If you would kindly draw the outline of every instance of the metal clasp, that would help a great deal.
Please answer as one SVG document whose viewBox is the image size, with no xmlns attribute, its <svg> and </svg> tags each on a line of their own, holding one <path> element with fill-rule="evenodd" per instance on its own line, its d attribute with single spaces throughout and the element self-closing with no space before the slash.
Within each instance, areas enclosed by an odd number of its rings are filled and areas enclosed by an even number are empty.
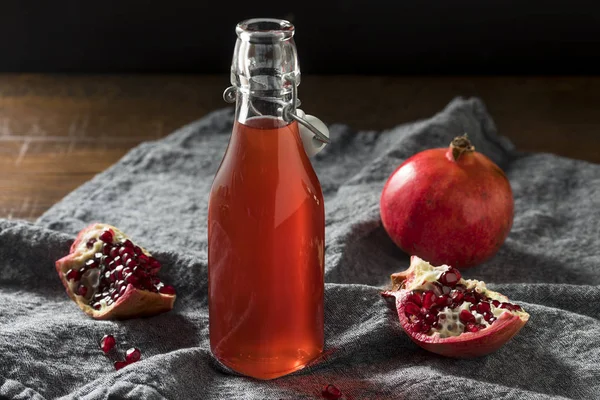
<svg viewBox="0 0 600 400">
<path fill-rule="evenodd" d="M 237 89 L 235 86 L 228 86 L 223 93 L 223 100 L 227 103 L 235 103 L 236 99 L 236 95 Z"/>
<path fill-rule="evenodd" d="M 288 74 L 284 76 L 284 79 L 292 83 L 292 100 L 291 104 L 286 105 L 282 110 L 282 115 L 284 119 L 288 122 L 295 120 L 304 126 L 312 132 L 313 132 L 315 136 L 314 139 L 326 144 L 330 143 L 330 139 L 312 124 L 303 118 L 296 114 L 296 110 L 299 104 L 296 74 Z"/>
<path fill-rule="evenodd" d="M 288 122 L 295 120 L 308 129 L 315 135 L 314 139 L 326 144 L 330 143 L 330 139 L 312 124 L 305 119 L 299 116 L 296 111 L 300 105 L 300 101 L 298 98 L 298 87 L 295 74 L 286 74 L 284 79 L 292 83 L 292 102 L 282 107 L 282 116 L 285 121 Z M 228 103 L 234 103 L 236 100 L 236 95 L 237 89 L 235 86 L 231 86 L 224 90 L 223 97 L 224 101 Z"/>
</svg>

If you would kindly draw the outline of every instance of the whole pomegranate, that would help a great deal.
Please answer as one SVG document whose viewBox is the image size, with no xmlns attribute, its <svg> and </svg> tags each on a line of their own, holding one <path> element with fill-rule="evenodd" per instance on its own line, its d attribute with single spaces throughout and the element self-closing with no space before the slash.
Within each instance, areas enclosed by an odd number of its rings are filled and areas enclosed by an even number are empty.
<svg viewBox="0 0 600 400">
<path fill-rule="evenodd" d="M 529 318 L 529 314 L 525 312 L 521 306 L 511 303 L 508 298 L 499 293 L 489 290 L 483 282 L 475 280 L 463 280 L 458 269 L 445 265 L 436 267 L 413 255 L 409 270 L 391 275 L 393 290 L 382 292 L 383 297 L 395 298 L 395 304 L 401 325 L 412 341 L 424 349 L 445 356 L 457 358 L 466 358 L 486 355 L 498 349 L 513 337 L 525 324 Z"/>
<path fill-rule="evenodd" d="M 455 138 L 448 148 L 429 149 L 410 157 L 393 172 L 385 184 L 380 201 L 380 209 L 383 226 L 393 241 L 408 254 L 416 255 L 437 265 L 446 264 L 462 269 L 475 266 L 492 257 L 504 242 L 512 226 L 514 205 L 511 187 L 503 171 L 486 156 L 477 152 L 465 135 Z"/>
<path fill-rule="evenodd" d="M 72 245 L 69 254 L 56 262 L 56 270 L 69 296 L 87 314 L 96 319 L 120 319 L 152 315 L 171 310 L 176 297 L 174 287 L 164 284 L 157 275 L 162 265 L 148 251 L 132 242 L 125 234 L 113 226 L 98 223 L 89 226 L 81 231 Z"/>
</svg>

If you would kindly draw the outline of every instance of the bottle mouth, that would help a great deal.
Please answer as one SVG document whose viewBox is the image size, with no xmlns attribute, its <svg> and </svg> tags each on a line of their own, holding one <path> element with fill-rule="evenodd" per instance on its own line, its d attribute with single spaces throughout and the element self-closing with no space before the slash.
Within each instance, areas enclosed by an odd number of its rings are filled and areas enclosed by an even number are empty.
<svg viewBox="0 0 600 400">
<path fill-rule="evenodd" d="M 257 18 L 245 20 L 237 24 L 236 29 L 237 36 L 242 40 L 254 43 L 270 43 L 287 40 L 293 37 L 295 29 L 293 24 L 286 20 L 267 18 Z"/>
</svg>

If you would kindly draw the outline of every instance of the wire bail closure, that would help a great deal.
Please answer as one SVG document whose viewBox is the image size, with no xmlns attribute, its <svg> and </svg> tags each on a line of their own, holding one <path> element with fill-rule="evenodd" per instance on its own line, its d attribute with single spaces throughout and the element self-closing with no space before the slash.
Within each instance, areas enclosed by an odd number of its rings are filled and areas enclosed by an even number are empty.
<svg viewBox="0 0 600 400">
<path fill-rule="evenodd" d="M 299 116 L 296 111 L 299 105 L 297 80 L 295 74 L 288 74 L 284 76 L 284 79 L 292 83 L 292 100 L 291 104 L 286 105 L 282 110 L 282 115 L 284 119 L 288 122 L 295 120 L 311 131 L 315 135 L 314 139 L 326 144 L 330 143 L 330 139 L 318 129 L 313 125 L 305 119 Z"/>
<path fill-rule="evenodd" d="M 294 74 L 287 74 L 283 78 L 291 83 L 292 83 L 292 103 L 285 105 L 282 109 L 282 116 L 285 121 L 288 122 L 295 120 L 308 129 L 315 135 L 313 139 L 326 144 L 330 143 L 330 139 L 311 123 L 297 114 L 296 110 L 300 105 L 300 101 L 298 98 L 298 88 L 296 77 Z M 236 96 L 237 88 L 234 86 L 228 86 L 223 93 L 223 98 L 226 103 L 234 103 L 236 100 Z"/>
</svg>

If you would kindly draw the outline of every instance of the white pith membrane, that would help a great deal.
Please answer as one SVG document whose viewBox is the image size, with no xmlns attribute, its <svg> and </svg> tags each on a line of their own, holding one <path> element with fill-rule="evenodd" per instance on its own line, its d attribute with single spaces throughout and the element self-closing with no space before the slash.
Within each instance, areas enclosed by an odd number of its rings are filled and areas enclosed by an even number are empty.
<svg viewBox="0 0 600 400">
<path fill-rule="evenodd" d="M 87 261 L 96 258 L 99 262 L 104 258 L 103 249 L 105 242 L 98 238 L 107 230 L 112 231 L 113 235 L 112 245 L 120 244 L 129 238 L 121 231 L 113 226 L 105 224 L 95 224 L 92 228 L 88 228 L 80 238 L 79 244 L 74 250 L 69 268 L 75 270 L 80 271 Z M 101 268 L 97 267 L 88 269 L 82 274 L 79 280 L 71 279 L 66 278 L 69 270 L 63 272 L 70 291 L 78 298 L 81 299 L 91 307 L 90 301 L 97 292 L 101 278 Z M 101 298 L 97 303 L 101 304 L 99 308 L 94 307 L 96 311 L 102 312 L 117 301 L 110 298 Z M 83 285 L 89 288 L 84 297 L 78 293 L 79 287 Z M 141 247 L 139 247 L 141 253 L 150 258 L 151 254 Z M 92 239 L 96 240 L 90 248 L 87 244 Z M 126 287 L 131 286 L 131 284 L 126 284 Z"/>
<path fill-rule="evenodd" d="M 469 308 L 474 304 L 465 300 L 460 306 L 453 309 L 450 305 L 440 309 L 438 316 L 439 327 L 432 327 L 425 335 L 443 338 L 469 333 L 464 331 L 465 326 L 458 316 L 462 310 L 466 310 L 472 314 L 475 318 L 475 323 L 480 326 L 480 331 L 493 324 L 495 320 L 490 323 L 484 317 L 484 315 L 476 310 L 472 311 Z M 429 263 L 417 257 L 413 257 L 411 261 L 411 268 L 413 268 L 413 275 L 409 282 L 405 282 L 403 288 L 406 292 L 418 291 L 439 290 L 433 283 L 438 282 L 443 273 L 450 270 L 451 266 L 445 265 L 434 267 Z M 503 318 L 512 314 L 522 317 L 528 317 L 527 313 L 523 311 L 510 310 L 505 308 L 497 307 L 492 304 L 493 299 L 503 303 L 510 303 L 509 299 L 505 296 L 499 293 L 489 290 L 483 282 L 475 280 L 466 280 L 461 278 L 456 284 L 466 286 L 465 292 L 469 290 L 473 290 L 478 293 L 485 296 L 489 299 L 490 311 L 496 319 Z M 447 290 L 447 285 L 443 292 L 450 295 L 454 289 Z M 412 322 L 416 322 L 416 317 L 410 316 L 409 318 Z M 506 316 L 502 315 L 508 313 Z"/>
</svg>

